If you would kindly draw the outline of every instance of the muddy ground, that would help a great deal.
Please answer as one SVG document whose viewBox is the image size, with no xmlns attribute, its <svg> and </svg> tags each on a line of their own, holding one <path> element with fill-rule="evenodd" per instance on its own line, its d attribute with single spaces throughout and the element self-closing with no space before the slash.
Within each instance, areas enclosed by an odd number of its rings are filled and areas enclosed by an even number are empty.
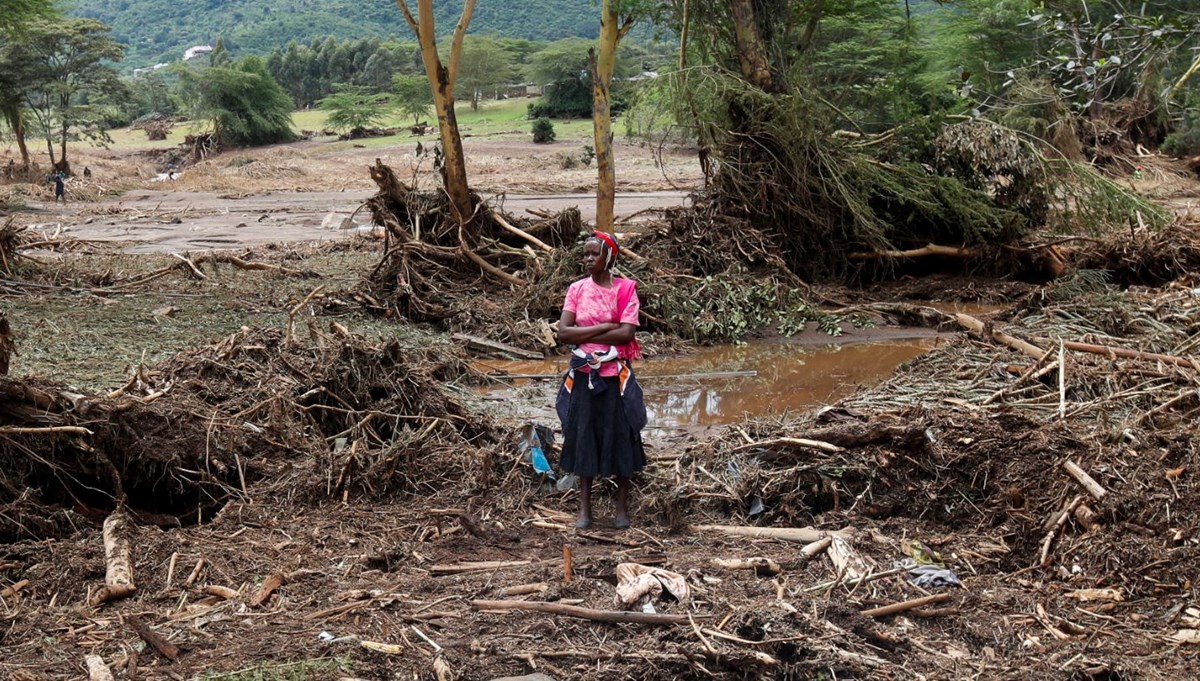
<svg viewBox="0 0 1200 681">
<path fill-rule="evenodd" d="M 530 417 L 545 423 L 549 383 L 517 388 L 498 403 L 482 394 L 496 361 L 471 357 L 445 334 L 366 314 L 342 300 L 380 256 L 380 243 L 359 237 L 314 246 L 297 242 L 236 251 L 246 259 L 304 273 L 205 266 L 202 280 L 179 268 L 145 281 L 176 258 L 126 251 L 189 243 L 188 219 L 209 238 L 281 218 L 271 200 L 283 185 L 235 170 L 268 163 L 297 168 L 298 182 L 339 186 L 308 166 L 316 148 L 299 145 L 238 166 L 220 157 L 158 203 L 148 180 L 118 197 L 66 208 L 74 233 L 55 235 L 0 284 L 19 350 L 0 392 L 5 544 L 0 545 L 0 676 L 21 681 L 85 678 L 85 657 L 96 654 L 118 679 L 485 679 L 540 671 L 554 679 L 957 679 L 1184 679 L 1199 670 L 1200 612 L 1194 592 L 1200 548 L 1195 427 L 1199 317 L 1194 272 L 1152 286 L 1086 274 L 1045 285 L 961 276 L 910 278 L 888 285 L 814 291 L 844 314 L 877 314 L 879 333 L 910 335 L 887 325 L 915 318 L 881 302 L 926 306 L 932 347 L 882 382 L 863 379 L 807 411 L 785 412 L 768 393 L 763 414 L 705 430 L 650 431 L 649 466 L 635 483 L 633 530 L 611 530 L 611 486 L 600 487 L 597 525 L 584 533 L 571 527 L 578 493 L 549 485 L 518 452 L 518 429 Z M 654 599 L 656 613 L 680 616 L 674 623 L 605 623 L 481 602 L 505 599 L 612 612 L 619 563 L 660 567 L 684 578 L 689 600 Z M 135 593 L 122 601 L 95 602 L 107 576 L 102 524 L 112 511 L 114 478 L 126 488 Z M 846 531 L 819 551 L 806 542 L 727 535 L 702 524 Z M 137 243 L 92 243 L 81 236 L 107 214 L 129 225 Z M 914 584 L 896 562 L 943 564 L 962 585 Z M 1060 352 L 1055 338 L 1157 353 L 1154 357 Z M 377 150 L 354 150 L 328 163 L 344 169 L 346 193 L 367 188 L 351 171 Z M 184 203 L 192 190 L 201 208 L 172 224 L 163 205 Z M 989 323 L 982 334 L 964 333 L 951 314 L 964 311 Z M 569 182 L 546 183 L 535 167 L 518 186 L 570 192 Z M 1036 359 L 991 331 L 1002 331 L 1050 352 Z M 713 559 L 769 559 L 757 571 L 720 566 Z M 871 610 L 920 598 L 928 602 L 891 615 Z M 35 205 L 18 219 L 42 225 L 52 212 Z M 497 149 L 494 180 L 520 151 Z M 666 344 L 645 363 L 648 377 L 674 347 Z M 1100 492 L 1068 474 L 1068 461 L 1084 471 Z M 220 198 L 241 177 L 250 196 Z M 85 427 L 91 434 L 10 429 Z M 303 211 L 311 221 L 324 207 L 322 194 Z M 662 192 L 647 170 L 638 190 Z M 136 159 L 112 158 L 95 163 L 138 166 Z M 166 639 L 153 646 L 138 625 Z"/>
</svg>

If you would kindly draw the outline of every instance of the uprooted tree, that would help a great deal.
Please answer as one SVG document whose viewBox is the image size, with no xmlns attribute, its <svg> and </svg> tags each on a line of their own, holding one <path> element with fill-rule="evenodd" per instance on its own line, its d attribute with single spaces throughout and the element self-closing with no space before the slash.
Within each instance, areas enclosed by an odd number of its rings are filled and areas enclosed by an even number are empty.
<svg viewBox="0 0 1200 681">
<path fill-rule="evenodd" d="M 680 60 L 696 63 L 659 83 L 677 107 L 676 124 L 689 128 L 717 162 L 705 165 L 711 182 L 691 218 L 695 224 L 733 221 L 762 232 L 794 273 L 807 277 L 845 275 L 868 261 L 893 261 L 895 253 L 914 251 L 934 242 L 955 248 L 980 247 L 979 254 L 1014 244 L 1052 219 L 1070 213 L 1074 225 L 1161 223 L 1163 213 L 1084 167 L 1056 156 L 1036 141 L 989 120 L 940 109 L 924 115 L 910 110 L 916 76 L 903 70 L 910 32 L 892 2 L 863 2 L 852 18 L 845 9 L 825 3 L 798 4 L 789 0 L 730 0 L 718 3 L 673 2 L 675 27 L 681 36 L 693 35 Z M 902 66 L 861 65 L 837 40 L 869 40 L 865 32 L 876 26 L 891 26 L 897 33 L 887 58 Z M 895 101 L 880 104 L 879 82 L 891 82 Z M 832 85 L 819 75 L 838 75 L 847 81 Z M 834 36 L 824 37 L 821 28 L 838 29 Z"/>
</svg>

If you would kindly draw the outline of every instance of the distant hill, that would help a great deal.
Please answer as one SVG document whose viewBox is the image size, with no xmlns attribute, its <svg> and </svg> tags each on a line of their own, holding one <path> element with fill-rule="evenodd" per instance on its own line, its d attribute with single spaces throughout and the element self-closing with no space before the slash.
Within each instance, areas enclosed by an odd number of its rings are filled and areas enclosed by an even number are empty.
<svg viewBox="0 0 1200 681">
<path fill-rule="evenodd" d="M 123 70 L 180 60 L 187 47 L 212 43 L 221 35 L 233 55 L 263 54 L 292 40 L 304 42 L 331 37 L 338 39 L 376 37 L 409 40 L 413 39 L 395 0 L 68 0 L 67 14 L 96 18 L 113 27 L 115 37 L 128 46 Z M 599 10 L 590 0 L 478 0 L 470 33 L 492 33 L 506 37 L 546 40 L 575 36 L 593 38 L 598 34 Z M 435 4 L 439 34 L 451 33 L 463 6 L 462 0 L 440 0 Z"/>
</svg>

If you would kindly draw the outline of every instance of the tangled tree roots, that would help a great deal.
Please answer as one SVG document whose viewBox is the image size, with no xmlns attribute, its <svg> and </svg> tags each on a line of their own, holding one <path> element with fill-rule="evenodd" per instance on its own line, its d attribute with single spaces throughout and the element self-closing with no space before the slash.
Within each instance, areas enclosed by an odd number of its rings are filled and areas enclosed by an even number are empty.
<svg viewBox="0 0 1200 681">
<path fill-rule="evenodd" d="M 523 220 L 502 214 L 472 195 L 476 210 L 463 225 L 453 218 L 446 194 L 418 192 L 400 181 L 393 170 L 377 160 L 369 172 L 381 191 L 367 203 L 375 223 L 387 229 L 386 252 L 355 294 L 358 301 L 372 311 L 418 322 L 443 323 L 447 328 L 475 330 L 500 320 L 480 303 L 480 293 L 493 293 L 511 286 L 525 287 L 539 279 L 547 261 L 576 241 L 583 225 L 579 211 L 573 208 L 556 215 L 541 215 L 539 220 Z M 516 342 L 523 333 L 511 330 L 497 338 Z"/>
<path fill-rule="evenodd" d="M 141 367 L 124 387 L 105 395 L 84 395 L 52 382 L 0 378 L 0 471 L 0 539 L 49 536 L 70 528 L 79 513 L 101 517 L 121 501 L 143 521 L 166 525 L 202 521 L 257 480 L 268 478 L 292 493 L 296 487 L 309 494 L 426 493 L 444 488 L 470 493 L 493 481 L 493 457 L 482 452 L 498 435 L 488 418 L 473 412 L 445 386 L 472 373 L 467 363 L 449 348 L 408 350 L 394 342 L 374 346 L 336 326 L 332 336 L 313 331 L 313 341 L 302 347 L 277 330 L 243 330 L 210 347 L 183 353 L 155 367 Z"/>
</svg>

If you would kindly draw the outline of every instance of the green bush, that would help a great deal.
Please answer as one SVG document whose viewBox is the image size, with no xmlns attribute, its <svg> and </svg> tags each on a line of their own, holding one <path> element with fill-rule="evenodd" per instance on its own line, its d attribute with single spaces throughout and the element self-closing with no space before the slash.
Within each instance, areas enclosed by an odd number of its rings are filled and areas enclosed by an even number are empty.
<svg viewBox="0 0 1200 681">
<path fill-rule="evenodd" d="M 533 142 L 542 144 L 554 142 L 556 135 L 552 122 L 547 117 L 540 117 L 534 121 L 532 126 Z"/>
<path fill-rule="evenodd" d="M 1174 132 L 1170 133 L 1164 140 L 1160 151 L 1180 158 L 1200 155 L 1200 109 L 1193 109 L 1185 114 L 1184 119 Z"/>
</svg>

